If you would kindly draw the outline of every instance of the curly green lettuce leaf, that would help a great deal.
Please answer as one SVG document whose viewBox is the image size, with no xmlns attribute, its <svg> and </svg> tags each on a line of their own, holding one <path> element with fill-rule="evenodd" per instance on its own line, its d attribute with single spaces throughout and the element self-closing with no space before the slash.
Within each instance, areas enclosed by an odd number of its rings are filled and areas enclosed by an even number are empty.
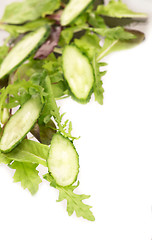
<svg viewBox="0 0 152 240">
<path fill-rule="evenodd" d="M 41 114 L 39 118 L 39 124 L 41 124 L 45 123 L 45 124 L 49 122 L 51 117 L 53 116 L 57 122 L 58 124 L 60 117 L 60 115 L 59 110 L 56 103 L 54 96 L 53 91 L 51 84 L 50 78 L 48 76 L 43 80 L 42 85 L 43 86 L 45 91 L 48 94 L 45 97 L 45 103 Z"/>
<path fill-rule="evenodd" d="M 25 139 L 13 150 L 9 153 L 5 154 L 4 153 L 0 153 L 0 163 L 8 164 L 10 168 L 14 169 L 16 170 L 14 176 L 14 182 L 21 182 L 21 186 L 25 189 L 26 188 L 30 191 L 32 195 L 36 193 L 38 191 L 39 185 L 42 182 L 40 176 L 39 178 L 38 172 L 36 169 L 39 164 L 44 165 L 42 166 L 47 167 L 47 165 L 46 160 L 48 155 L 49 147 L 47 146 L 31 140 Z"/>
<path fill-rule="evenodd" d="M 57 99 L 58 99 L 69 96 L 68 95 L 68 89 L 63 76 L 62 62 L 62 58 L 60 57 L 57 58 L 54 54 L 55 53 L 51 53 L 46 61 L 44 61 L 43 68 L 44 69 L 46 70 L 52 84 L 51 87 L 53 91 L 54 98 Z"/>
<path fill-rule="evenodd" d="M 92 60 L 94 55 L 94 54 L 98 53 L 101 49 L 100 44 L 99 46 L 100 39 L 97 35 L 93 33 L 88 32 L 79 39 L 75 39 L 74 42 L 77 47 L 86 55 L 88 56 L 88 58 Z"/>
<path fill-rule="evenodd" d="M 27 81 L 24 80 L 20 81 L 16 81 L 12 84 L 9 84 L 5 89 L 5 87 L 0 90 L 0 116 L 3 109 L 4 108 L 12 109 L 13 108 L 19 105 L 23 105 L 33 94 L 40 94 L 42 102 L 43 102 L 43 89 L 42 87 L 38 85 L 33 83 L 32 81 Z"/>
<path fill-rule="evenodd" d="M 86 23 L 82 24 L 76 26 L 68 27 L 62 30 L 61 33 L 59 44 L 59 46 L 63 47 L 66 45 L 64 44 L 69 44 L 72 39 L 73 39 L 75 33 L 76 34 L 78 35 L 78 33 L 82 32 L 87 26 L 88 28 L 88 24 Z"/>
<path fill-rule="evenodd" d="M 103 87 L 103 83 L 101 79 L 102 76 L 105 75 L 106 72 L 105 71 L 101 71 L 100 67 L 102 67 L 108 64 L 104 63 L 98 63 L 96 57 L 96 55 L 94 55 L 93 61 L 92 63 L 94 71 L 95 80 L 93 88 L 95 98 L 95 102 L 96 101 L 100 104 L 102 105 L 103 104 L 103 100 L 104 96 L 103 95 L 104 91 Z"/>
<path fill-rule="evenodd" d="M 36 164 L 29 163 L 17 162 L 13 162 L 10 166 L 11 168 L 16 170 L 13 178 L 14 180 L 14 182 L 21 182 L 21 186 L 25 189 L 27 188 L 33 196 L 38 191 L 39 187 L 39 185 L 42 181 L 38 174 L 38 171 L 36 169 L 38 165 Z"/>
<path fill-rule="evenodd" d="M 62 81 L 55 82 L 57 83 L 52 83 L 52 88 L 55 99 L 60 99 L 68 97 L 69 92 L 66 85 L 64 81 L 60 80 Z M 53 76 L 55 81 L 56 77 L 56 76 Z"/>
<path fill-rule="evenodd" d="M 46 75 L 50 75 L 49 76 L 51 80 L 54 97 L 57 99 L 59 99 L 65 96 L 68 94 L 67 87 L 64 80 L 63 75 L 63 71 L 61 65 L 61 58 L 56 58 L 54 54 L 53 53 L 49 55 L 47 59 L 43 60 L 37 60 L 29 59 L 28 63 L 23 64 L 17 69 L 15 73 L 11 74 L 9 78 L 9 83 L 13 83 L 17 81 L 24 80 L 33 82 L 33 84 L 40 85 L 40 82 L 42 82 Z"/>
<path fill-rule="evenodd" d="M 66 187 L 62 187 L 56 184 L 54 179 L 48 174 L 47 174 L 43 176 L 46 181 L 50 182 L 50 186 L 51 186 L 59 190 L 59 197 L 57 201 L 58 202 L 65 200 L 67 201 L 67 211 L 69 216 L 70 216 L 75 212 L 77 216 L 78 217 L 82 217 L 90 221 L 94 221 L 95 219 L 90 209 L 92 207 L 83 203 L 83 200 L 87 199 L 91 196 L 89 195 L 81 194 L 81 195 L 74 193 L 74 191 L 79 185 L 79 181 L 76 186 L 71 185 Z"/>
<path fill-rule="evenodd" d="M 60 108 L 58 107 L 56 102 L 55 99 L 51 82 L 49 76 L 47 76 L 44 80 L 42 84 L 43 88 L 44 86 L 45 93 L 47 93 L 47 95 L 43 98 L 45 98 L 45 102 L 43 110 L 39 118 L 38 122 L 40 125 L 45 124 L 47 124 L 50 120 L 51 117 L 53 117 L 57 124 L 58 128 L 57 130 L 63 134 L 66 137 L 70 138 L 71 140 L 78 139 L 77 137 L 73 137 L 71 133 L 72 131 L 72 125 L 71 121 L 67 120 L 64 122 L 62 122 L 64 114 L 60 114 Z"/>
<path fill-rule="evenodd" d="M 36 61 L 32 59 L 31 59 L 27 62 L 29 63 L 25 63 L 18 67 L 18 68 L 14 73 L 10 74 L 9 80 L 9 84 L 13 84 L 14 82 L 22 80 L 21 81 L 25 80 L 28 81 L 31 79 L 33 80 L 34 79 L 37 83 L 37 84 L 39 83 L 39 79 L 42 77 L 43 71 L 42 66 L 42 62 L 38 60 Z M 39 75 L 35 76 L 35 74 L 36 73 Z"/>
<path fill-rule="evenodd" d="M 97 13 L 103 15 L 112 17 L 123 18 L 145 18 L 148 16 L 144 13 L 135 12 L 129 9 L 127 5 L 120 0 L 116 1 L 115 0 L 111 0 L 107 5 L 99 5 L 97 9 Z"/>
<path fill-rule="evenodd" d="M 62 61 L 61 57 L 58 57 L 58 58 L 53 54 L 55 53 L 51 53 L 48 58 L 49 59 L 46 59 L 43 63 L 43 67 L 46 71 L 47 69 L 48 75 L 52 76 L 51 77 L 51 81 L 52 83 L 55 82 L 57 82 L 63 79 L 63 75 L 62 77 L 63 72 L 61 63 Z M 54 74 L 57 74 L 58 73 L 60 74 L 57 81 L 55 78 L 55 81 L 53 79 Z"/>
<path fill-rule="evenodd" d="M 25 0 L 21 2 L 14 2 L 8 5 L 5 9 L 5 10 L 4 14 L 2 18 L 2 22 L 13 24 L 20 24 L 24 23 L 28 21 L 32 21 L 37 19 L 41 17 L 43 17 L 47 14 L 51 14 L 60 7 L 60 0 L 42 0 L 44 1 L 38 0 Z"/>
</svg>

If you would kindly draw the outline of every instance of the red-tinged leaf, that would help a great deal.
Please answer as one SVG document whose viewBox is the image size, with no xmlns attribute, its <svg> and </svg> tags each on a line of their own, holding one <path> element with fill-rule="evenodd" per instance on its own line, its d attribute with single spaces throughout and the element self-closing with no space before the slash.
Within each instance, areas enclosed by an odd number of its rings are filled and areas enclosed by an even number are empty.
<svg viewBox="0 0 152 240">
<path fill-rule="evenodd" d="M 49 145 L 51 141 L 53 136 L 56 132 L 56 126 L 52 120 L 50 120 L 47 124 L 43 124 L 39 125 L 37 122 L 31 130 L 31 132 L 36 139 L 41 143 L 46 144 L 44 145 Z"/>
<path fill-rule="evenodd" d="M 50 15 L 45 16 L 49 19 L 54 20 L 58 23 L 60 23 L 60 21 L 63 10 L 60 10 Z"/>
<path fill-rule="evenodd" d="M 59 39 L 61 31 L 61 27 L 59 26 L 55 27 L 52 27 L 52 30 L 50 35 L 46 42 L 39 48 L 34 57 L 34 59 L 43 59 L 47 58 L 48 55 L 53 52 L 54 49 L 58 44 Z"/>
</svg>

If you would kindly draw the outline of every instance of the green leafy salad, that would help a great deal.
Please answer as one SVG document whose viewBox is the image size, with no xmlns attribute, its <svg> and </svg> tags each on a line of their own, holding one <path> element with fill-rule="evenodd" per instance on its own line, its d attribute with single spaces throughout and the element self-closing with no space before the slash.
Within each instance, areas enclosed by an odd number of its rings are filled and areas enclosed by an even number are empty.
<svg viewBox="0 0 152 240">
<path fill-rule="evenodd" d="M 49 182 L 51 186 L 59 191 L 59 195 L 58 202 L 65 200 L 67 201 L 67 211 L 70 216 L 75 212 L 78 217 L 82 217 L 90 221 L 96 220 L 89 206 L 83 200 L 89 198 L 89 195 L 75 193 L 74 191 L 79 185 L 78 175 L 80 167 L 79 156 L 74 144 L 79 138 L 72 135 L 72 123 L 68 120 L 63 120 L 65 115 L 57 105 L 57 100 L 64 101 L 64 97 L 70 97 L 81 104 L 87 104 L 93 95 L 95 100 L 102 106 L 104 90 L 102 78 L 107 72 L 102 70 L 107 64 L 102 60 L 105 56 L 113 51 L 129 48 L 143 41 L 145 37 L 142 32 L 130 28 L 130 23 L 134 22 L 138 23 L 147 19 L 146 14 L 132 11 L 120 0 L 116 1 L 112 0 L 107 4 L 100 0 L 25 0 L 21 2 L 14 2 L 7 6 L 0 22 L 0 29 L 9 33 L 9 35 L 5 40 L 3 46 L 0 47 L 0 163 L 6 164 L 9 168 L 15 169 L 14 182 L 20 182 L 22 187 L 29 190 L 33 195 L 37 192 L 42 179 Z M 46 174 L 41 177 L 37 168 L 40 164 L 46 168 Z"/>
</svg>

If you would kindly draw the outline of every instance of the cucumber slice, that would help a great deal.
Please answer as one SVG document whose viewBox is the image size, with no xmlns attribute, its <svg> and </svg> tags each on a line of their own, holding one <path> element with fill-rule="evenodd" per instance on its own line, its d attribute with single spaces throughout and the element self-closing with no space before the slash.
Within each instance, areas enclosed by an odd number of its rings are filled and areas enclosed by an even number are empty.
<svg viewBox="0 0 152 240">
<path fill-rule="evenodd" d="M 43 26 L 35 31 L 26 35 L 21 41 L 17 43 L 15 47 L 11 50 L 3 61 L 1 65 L 0 72 L 0 79 L 7 75 L 8 74 L 13 71 L 27 59 L 30 55 L 34 53 L 41 44 L 45 41 L 48 36 L 49 32 L 50 32 L 47 26 Z"/>
<path fill-rule="evenodd" d="M 94 0 L 71 0 L 64 10 L 61 17 L 61 25 L 64 26 L 68 25 L 70 23 L 86 9 L 86 7 Z"/>
<path fill-rule="evenodd" d="M 88 102 L 90 98 L 91 95 L 94 82 L 94 75 L 92 67 L 87 57 L 82 54 L 80 50 L 76 47 L 72 45 L 70 46 L 66 46 L 63 52 L 63 59 L 62 64 L 63 62 L 63 68 L 64 76 L 68 84 L 72 94 L 76 100 L 82 103 Z"/>
<path fill-rule="evenodd" d="M 79 157 L 73 144 L 68 138 L 66 138 L 59 133 L 56 133 L 53 137 L 52 139 L 48 157 L 47 161 L 48 165 L 48 169 L 49 171 L 52 175 L 58 185 L 62 186 L 66 186 L 70 185 L 74 182 L 76 181 L 79 170 Z"/>
<path fill-rule="evenodd" d="M 42 108 L 42 104 L 40 98 L 41 97 L 34 97 L 29 100 L 10 118 L 5 127 L 4 130 L 0 143 L 0 148 L 1 152 L 9 152 L 18 144 L 19 144 L 26 135 L 31 129 L 35 123 L 39 116 Z"/>
</svg>

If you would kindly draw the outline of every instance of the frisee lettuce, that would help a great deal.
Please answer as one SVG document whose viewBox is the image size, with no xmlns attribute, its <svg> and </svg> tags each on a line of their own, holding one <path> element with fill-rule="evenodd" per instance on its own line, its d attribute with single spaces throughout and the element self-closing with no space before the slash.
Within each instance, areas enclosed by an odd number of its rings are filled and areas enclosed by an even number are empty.
<svg viewBox="0 0 152 240">
<path fill-rule="evenodd" d="M 67 211 L 70 217 L 75 211 L 77 217 L 82 217 L 90 221 L 94 221 L 95 219 L 95 218 L 90 210 L 91 206 L 87 205 L 81 201 L 85 200 L 83 199 L 87 199 L 91 196 L 89 195 L 82 194 L 80 195 L 73 192 L 79 185 L 79 181 L 77 184 L 78 185 L 73 185 L 65 187 L 62 187 L 56 184 L 53 178 L 48 174 L 44 175 L 43 178 L 49 182 L 51 186 L 59 190 L 59 196 L 57 202 L 62 202 L 60 201 L 66 200 L 67 202 Z"/>
<path fill-rule="evenodd" d="M 102 63 L 97 63 L 96 59 L 96 55 L 94 55 L 93 61 L 92 63 L 94 71 L 95 76 L 95 80 L 93 88 L 94 88 L 94 91 L 95 99 L 98 103 L 102 105 L 103 103 L 103 92 L 104 94 L 103 83 L 101 79 L 103 75 L 104 76 L 106 72 L 105 71 L 101 71 L 100 67 L 102 67 L 106 65 L 105 63 L 101 62 Z"/>
</svg>

